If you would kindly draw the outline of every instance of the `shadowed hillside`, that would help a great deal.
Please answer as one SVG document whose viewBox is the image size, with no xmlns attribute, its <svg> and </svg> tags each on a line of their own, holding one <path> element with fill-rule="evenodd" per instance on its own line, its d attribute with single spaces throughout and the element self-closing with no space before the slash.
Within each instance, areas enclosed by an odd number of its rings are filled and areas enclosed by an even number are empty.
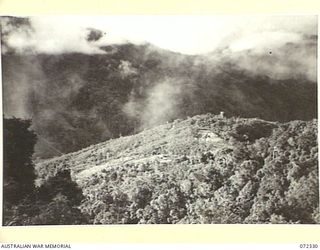
<svg viewBox="0 0 320 250">
<path fill-rule="evenodd" d="M 311 224 L 320 223 L 319 204 L 319 183 L 317 127 L 317 74 L 318 18 L 312 15 L 256 16 L 143 16 L 111 16 L 20 17 L 4 16 L 0 18 L 4 127 L 4 173 L 3 226 L 32 225 L 127 224 L 260 223 L 292 223 Z"/>
<path fill-rule="evenodd" d="M 308 120 L 317 117 L 316 98 L 317 88 L 315 83 L 302 75 L 286 72 L 285 76 L 275 75 L 276 70 L 271 75 L 258 67 L 255 73 L 246 69 L 246 64 L 254 65 L 253 61 L 268 62 L 271 66 L 279 61 L 277 55 L 268 53 L 262 57 L 253 57 L 250 53 L 229 55 L 220 50 L 205 56 L 188 56 L 163 50 L 148 44 L 140 45 L 124 44 L 102 47 L 107 53 L 90 55 L 77 53 L 50 55 L 42 54 L 28 54 L 22 55 L 11 53 L 2 55 L 4 98 L 4 114 L 32 118 L 32 126 L 39 138 L 35 151 L 35 157 L 46 158 L 78 150 L 84 147 L 113 138 L 134 133 L 176 119 L 210 112 L 216 114 L 223 110 L 229 116 L 254 117 L 275 121 Z M 284 75 L 282 65 L 279 69 Z"/>
</svg>

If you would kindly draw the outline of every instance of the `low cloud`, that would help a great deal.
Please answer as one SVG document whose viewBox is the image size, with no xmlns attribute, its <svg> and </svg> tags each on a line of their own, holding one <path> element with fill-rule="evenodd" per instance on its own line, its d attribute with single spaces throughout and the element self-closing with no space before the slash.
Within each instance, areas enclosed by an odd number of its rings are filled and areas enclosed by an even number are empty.
<svg viewBox="0 0 320 250">
<path fill-rule="evenodd" d="M 146 92 L 146 97 L 142 100 L 132 97 L 129 102 L 124 105 L 124 111 L 128 116 L 133 117 L 138 117 L 140 121 L 140 128 L 147 128 L 164 123 L 172 119 L 176 118 L 179 112 L 179 108 L 180 100 L 183 94 L 182 83 L 181 79 L 177 79 L 167 78 L 157 83 L 151 88 Z"/>
<path fill-rule="evenodd" d="M 88 54 L 103 53 L 98 47 L 105 45 L 129 42 L 137 44 L 148 42 L 161 48 L 185 54 L 202 54 L 210 52 L 220 47 L 230 46 L 231 50 L 238 51 L 254 48 L 258 49 L 264 47 L 266 44 L 280 46 L 288 42 L 297 42 L 300 35 L 317 35 L 317 16 L 208 16 L 129 16 L 117 16 L 73 17 L 69 16 L 33 17 L 28 18 L 30 25 L 17 27 L 9 26 L 2 22 L 3 29 L 8 30 L 7 43 L 21 54 L 29 50 L 40 53 L 58 53 L 79 52 Z"/>
<path fill-rule="evenodd" d="M 174 70 L 179 69 L 184 69 L 186 74 L 201 71 L 210 71 L 228 64 L 252 74 L 269 76 L 273 79 L 287 79 L 305 77 L 312 81 L 317 81 L 317 16 L 117 16 L 95 17 L 58 17 L 37 17 L 23 18 L 1 17 L 1 30 L 3 42 L 2 53 L 14 52 L 18 54 L 62 54 L 69 53 L 98 54 L 107 53 L 100 47 L 112 44 L 120 44 L 128 42 L 139 44 L 147 42 L 155 45 L 161 48 L 185 54 L 202 54 L 204 57 L 195 57 L 192 63 L 184 64 L 181 56 L 171 57 L 166 57 L 164 51 L 158 50 L 154 47 L 147 54 L 151 57 L 153 53 L 161 58 L 161 67 Z M 164 122 L 178 116 L 180 100 L 185 93 L 186 79 L 179 79 L 162 76 L 161 80 L 153 78 L 151 73 L 144 73 L 150 75 L 150 79 L 141 79 L 143 88 L 141 97 L 132 94 L 123 108 L 124 112 L 132 117 L 139 117 L 142 127 L 148 127 Z M 30 93 L 36 93 L 44 98 L 49 98 L 45 92 L 51 83 L 47 83 L 47 75 L 42 72 L 43 64 L 32 58 L 23 65 L 18 65 L 19 73 L 8 73 L 10 77 L 5 84 L 4 109 L 5 113 L 23 117 L 29 114 L 26 103 L 30 101 Z M 62 92 L 49 94 L 60 96 L 67 100 L 85 84 L 81 75 L 70 75 L 66 77 L 66 85 Z M 138 76 L 141 69 L 131 63 L 125 56 L 121 55 L 117 71 L 123 79 Z M 151 64 L 157 60 L 146 58 Z M 190 86 L 196 83 L 191 81 Z M 214 83 L 210 88 L 215 88 Z"/>
<path fill-rule="evenodd" d="M 316 82 L 317 78 L 317 37 L 294 33 L 261 33 L 260 36 L 247 37 L 238 40 L 233 43 L 223 51 L 224 56 L 224 60 L 237 66 L 238 68 L 243 69 L 250 73 L 258 75 L 265 75 L 271 78 L 280 80 L 296 78 L 307 78 L 308 80 Z"/>
<path fill-rule="evenodd" d="M 11 17 L 1 18 L 1 26 L 8 31 L 4 41 L 7 47 L 19 54 L 32 53 L 56 54 L 77 52 L 87 54 L 98 54 L 105 53 L 94 43 L 91 42 L 94 40 L 100 40 L 100 38 L 97 30 L 90 30 L 88 35 L 88 27 L 78 26 L 76 23 L 70 22 L 71 18 L 65 18 L 69 21 L 64 22 L 64 17 L 59 17 L 52 18 L 46 17 L 28 18 L 28 25 L 21 25 L 17 28 L 11 25 L 9 25 Z"/>
</svg>

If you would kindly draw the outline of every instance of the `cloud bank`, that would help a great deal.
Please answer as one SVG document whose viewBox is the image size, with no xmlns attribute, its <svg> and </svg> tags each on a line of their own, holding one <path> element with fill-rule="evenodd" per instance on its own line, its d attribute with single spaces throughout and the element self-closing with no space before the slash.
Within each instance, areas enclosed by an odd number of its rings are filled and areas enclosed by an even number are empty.
<svg viewBox="0 0 320 250">
<path fill-rule="evenodd" d="M 51 17 L 1 18 L 4 114 L 33 119 L 33 126 L 41 136 L 59 146 L 59 150 L 65 152 L 73 150 L 117 136 L 131 133 L 176 119 L 208 112 L 217 113 L 223 110 L 233 115 L 261 117 L 268 119 L 308 119 L 315 116 L 313 106 L 317 74 L 317 17 L 313 16 L 109 16 L 105 17 Z M 41 153 L 43 144 L 37 144 L 38 149 Z"/>
<path fill-rule="evenodd" d="M 25 26 L 25 30 L 12 27 L 6 41 L 8 45 L 21 53 L 29 50 L 40 53 L 66 53 L 70 52 L 93 53 L 102 53 L 99 47 L 103 45 L 128 42 L 137 43 L 148 42 L 161 48 L 185 54 L 200 54 L 207 53 L 221 47 L 229 46 L 232 51 L 240 51 L 254 48 L 258 51 L 267 46 L 271 48 L 279 46 L 289 42 L 299 42 L 304 35 L 317 35 L 317 16 L 183 16 L 177 15 L 175 16 L 99 16 L 92 17 L 88 16 L 80 17 L 63 16 L 39 17 L 29 17 L 30 27 Z M 6 29 L 10 29 L 5 23 L 6 19 L 2 18 L 2 26 Z"/>
<path fill-rule="evenodd" d="M 214 54 L 215 59 L 219 60 L 223 57 L 236 64 L 241 68 L 254 72 L 260 71 L 271 77 L 279 79 L 286 78 L 292 71 L 295 77 L 299 75 L 307 75 L 309 80 L 316 81 L 317 75 L 316 61 L 317 57 L 317 16 L 305 16 L 301 15 L 289 16 L 221 16 L 140 16 L 129 15 L 125 16 L 62 16 L 30 17 L 23 19 L 27 21 L 13 25 L 9 18 L 1 18 L 2 33 L 4 34 L 2 39 L 9 49 L 21 54 L 28 53 L 60 54 L 67 53 L 102 54 L 107 52 L 100 48 L 104 46 L 128 43 L 139 44 L 150 43 L 160 48 L 188 55 L 208 54 L 218 50 L 222 55 Z M 3 45 L 3 54 L 8 50 Z M 125 64 L 122 69 L 126 70 Z"/>
</svg>

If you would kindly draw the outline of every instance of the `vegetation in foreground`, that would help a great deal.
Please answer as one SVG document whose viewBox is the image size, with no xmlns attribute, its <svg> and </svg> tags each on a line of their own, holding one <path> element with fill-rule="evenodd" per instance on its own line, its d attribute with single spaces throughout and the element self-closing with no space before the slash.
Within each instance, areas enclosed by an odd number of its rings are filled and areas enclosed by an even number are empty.
<svg viewBox="0 0 320 250">
<path fill-rule="evenodd" d="M 267 122 L 259 119 L 225 118 L 207 114 L 158 126 L 135 135 L 115 139 L 91 146 L 80 151 L 37 163 L 35 167 L 36 179 L 30 195 L 16 201 L 9 201 L 8 195 L 14 192 L 5 189 L 4 225 L 55 224 L 85 224 L 196 223 L 320 223 L 319 206 L 318 156 L 317 137 L 317 120 L 307 121 L 293 121 L 286 123 Z M 17 141 L 6 139 L 5 144 L 5 160 L 9 148 L 8 144 Z M 5 125 L 5 136 L 20 130 L 11 130 Z M 26 162 L 18 167 L 32 169 L 32 165 Z M 5 174 L 5 186 L 9 179 L 14 177 Z M 6 166 L 11 167 L 9 163 L 5 162 Z"/>
</svg>

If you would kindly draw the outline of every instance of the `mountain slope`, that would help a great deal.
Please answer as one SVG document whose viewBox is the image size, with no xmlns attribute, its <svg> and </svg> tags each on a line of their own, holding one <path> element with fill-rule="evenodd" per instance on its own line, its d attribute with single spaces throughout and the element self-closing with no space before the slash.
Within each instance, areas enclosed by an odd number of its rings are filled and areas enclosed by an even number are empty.
<svg viewBox="0 0 320 250">
<path fill-rule="evenodd" d="M 317 153 L 317 121 L 295 121 L 281 124 L 258 119 L 224 118 L 208 114 L 176 121 L 145 130 L 138 134 L 111 140 L 59 157 L 37 163 L 36 168 L 38 176 L 37 184 L 40 185 L 63 170 L 70 170 L 72 178 L 80 187 L 85 197 L 80 207 L 83 213 L 91 217 L 92 223 L 99 224 L 132 223 L 319 223 L 319 191 Z"/>
<path fill-rule="evenodd" d="M 273 121 L 308 120 L 317 117 L 317 84 L 303 75 L 287 72 L 295 67 L 301 68 L 299 63 L 290 67 L 277 57 L 276 53 L 264 55 L 258 58 L 250 53 L 225 53 L 217 51 L 209 55 L 191 56 L 170 52 L 148 44 L 141 45 L 123 44 L 104 47 L 106 54 L 89 55 L 77 53 L 48 55 L 49 54 L 19 54 L 9 53 L 2 55 L 4 104 L 4 113 L 8 116 L 27 117 L 32 118 L 32 127 L 40 138 L 35 149 L 35 157 L 46 158 L 78 150 L 84 147 L 123 135 L 127 135 L 179 118 L 185 119 L 187 116 L 224 111 L 229 116 L 254 117 Z M 283 58 L 288 53 L 288 49 L 279 49 Z M 267 67 L 270 71 L 262 70 Z M 276 73 L 281 71 L 280 77 Z M 268 62 L 268 67 L 263 63 Z M 259 66 L 256 71 L 254 66 Z"/>
</svg>

